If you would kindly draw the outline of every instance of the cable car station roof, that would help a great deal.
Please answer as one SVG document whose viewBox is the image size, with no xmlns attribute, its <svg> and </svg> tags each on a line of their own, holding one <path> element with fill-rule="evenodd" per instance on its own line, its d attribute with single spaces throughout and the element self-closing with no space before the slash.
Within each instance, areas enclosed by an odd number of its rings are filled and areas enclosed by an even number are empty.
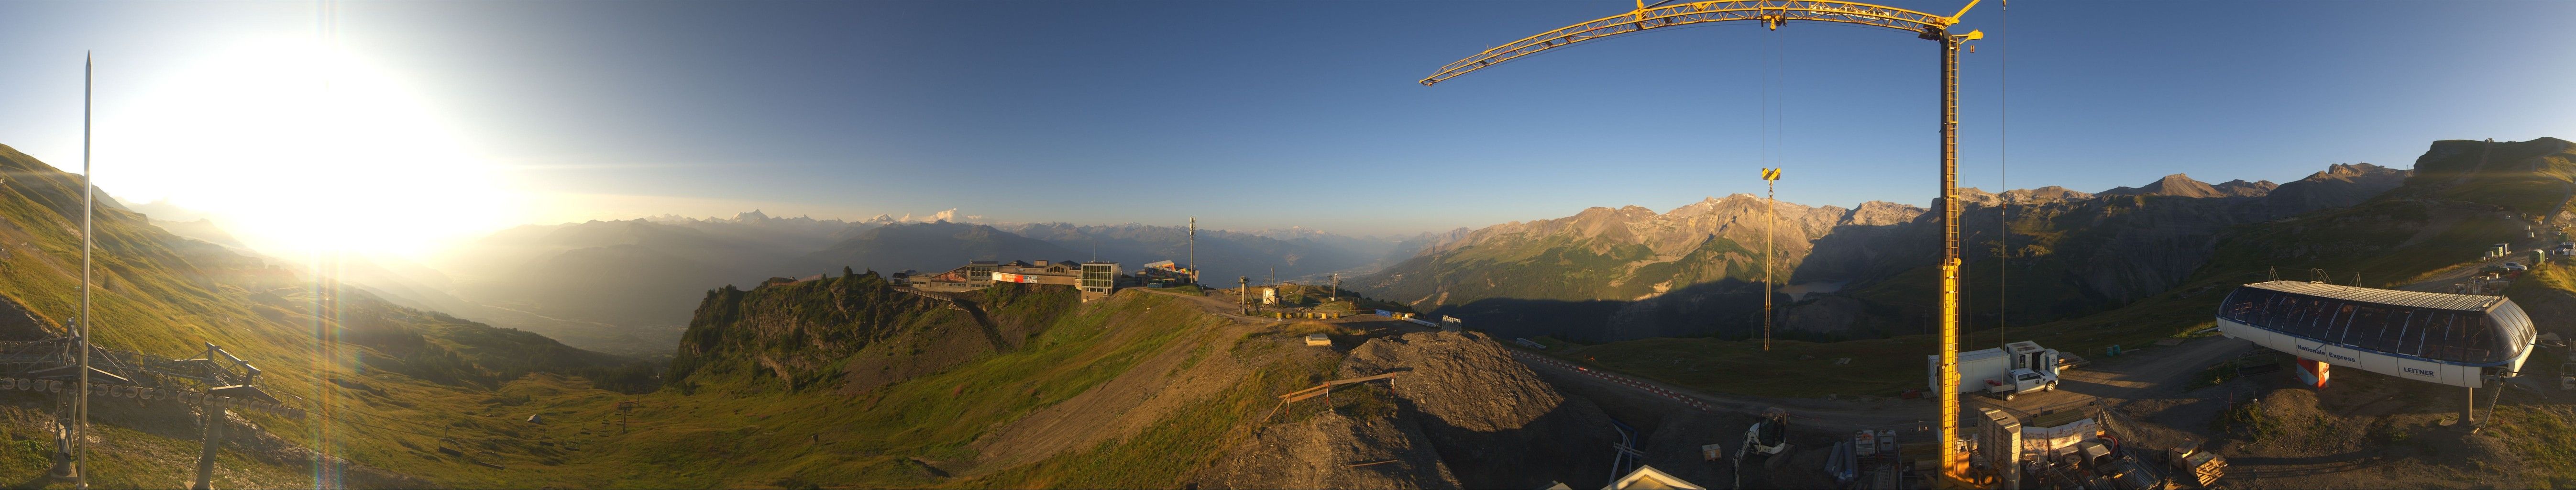
<svg viewBox="0 0 2576 490">
<path fill-rule="evenodd" d="M 2278 280 L 2244 285 L 2249 287 L 2322 298 L 2407 307 L 2461 311 L 2486 311 L 2505 299 L 2501 296 L 2469 295 L 2396 290 L 2359 287 L 2296 281 Z"/>
</svg>

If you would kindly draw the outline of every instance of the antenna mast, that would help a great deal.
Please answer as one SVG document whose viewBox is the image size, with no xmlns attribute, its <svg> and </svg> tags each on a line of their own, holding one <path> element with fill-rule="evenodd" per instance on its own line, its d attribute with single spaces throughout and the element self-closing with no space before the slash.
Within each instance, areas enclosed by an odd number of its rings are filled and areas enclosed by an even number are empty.
<svg viewBox="0 0 2576 490">
<path fill-rule="evenodd" d="M 91 128 L 91 96 L 95 60 L 85 52 L 84 77 L 83 163 L 84 199 L 82 225 L 83 230 L 81 311 L 79 315 L 79 331 L 76 335 L 79 392 L 75 394 L 74 409 L 77 420 L 73 430 L 72 444 L 74 448 L 73 470 L 76 488 L 87 489 L 85 465 L 87 449 L 85 431 L 88 424 L 87 398 L 90 391 L 90 372 L 91 288 L 93 224 L 95 193 L 90 162 Z"/>
<path fill-rule="evenodd" d="M 1195 216 L 1189 218 L 1188 233 L 1189 252 L 1188 265 L 1192 277 L 1191 282 L 1195 285 L 1199 279 L 1199 268 L 1196 267 L 1195 260 Z"/>
</svg>

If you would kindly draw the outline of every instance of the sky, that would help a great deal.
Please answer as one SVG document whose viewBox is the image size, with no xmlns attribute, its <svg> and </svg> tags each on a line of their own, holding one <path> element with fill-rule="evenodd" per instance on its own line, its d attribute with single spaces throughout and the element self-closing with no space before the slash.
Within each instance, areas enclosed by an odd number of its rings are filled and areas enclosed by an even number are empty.
<svg viewBox="0 0 2576 490">
<path fill-rule="evenodd" d="M 1219 230 L 1301 226 L 1352 235 L 1402 234 L 1559 217 L 1593 206 L 1677 207 L 1710 196 L 1763 192 L 1757 169 L 1781 166 L 1780 200 L 1847 207 L 1870 199 L 1926 204 L 1937 194 L 1937 45 L 1894 30 L 1849 25 L 1717 23 L 1584 41 L 1426 87 L 1415 83 L 1444 64 L 1522 37 L 1629 10 L 1625 2 L 516 2 L 0 3 L 0 68 L 0 141 L 64 169 L 80 168 L 82 53 L 97 57 L 92 163 L 100 186 L 128 203 L 157 202 L 215 218 L 264 251 L 363 250 L 419 255 L 511 225 L 662 215 L 727 216 L 744 211 L 850 219 L 956 210 L 994 220 L 1179 224 L 1191 216 Z M 2183 172 L 2201 180 L 2294 180 L 2335 163 L 2367 162 L 2406 168 L 2434 139 L 2576 138 L 2576 32 L 2562 28 L 2576 2 L 2020 2 L 1985 1 L 1959 26 L 1988 34 L 1962 57 L 1961 184 L 1990 190 L 2055 185 L 2093 192 Z M 1955 12 L 1965 1 L 1893 3 L 1938 15 Z"/>
</svg>

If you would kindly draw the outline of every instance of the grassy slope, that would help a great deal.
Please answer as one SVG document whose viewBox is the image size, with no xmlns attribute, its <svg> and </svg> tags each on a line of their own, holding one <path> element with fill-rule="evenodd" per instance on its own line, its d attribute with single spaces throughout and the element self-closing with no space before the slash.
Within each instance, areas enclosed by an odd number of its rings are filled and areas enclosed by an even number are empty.
<svg viewBox="0 0 2576 490">
<path fill-rule="evenodd" d="M 693 395 L 670 390 L 632 397 L 606 396 L 573 383 L 540 376 L 516 383 L 503 391 L 531 397 L 526 404 L 504 410 L 511 417 L 544 412 L 552 421 L 544 425 L 511 424 L 523 441 L 555 441 L 581 450 L 556 457 L 557 464 L 509 464 L 505 471 L 423 461 L 423 471 L 433 468 L 455 475 L 458 483 L 479 486 L 732 487 L 789 486 L 1170 486 L 1241 433 L 1248 419 L 1268 409 L 1269 396 L 1331 368 L 1284 363 L 1267 365 L 1207 403 L 1193 403 L 1133 438 L 1110 441 L 1028 465 L 968 479 L 950 474 L 978 456 L 967 444 L 1034 411 L 1064 401 L 1125 372 L 1138 361 L 1164 348 L 1216 349 L 1238 339 L 1217 337 L 1215 326 L 1232 322 L 1206 314 L 1187 299 L 1151 294 L 1119 294 L 1109 300 L 1074 306 L 1019 350 L 970 361 L 947 370 L 852 397 L 817 388 L 799 390 L 757 371 L 705 369 L 689 378 L 699 384 Z M 615 402 L 626 398 L 642 402 L 625 434 L 616 429 Z M 1017 313 L 997 308 L 992 314 L 1000 322 Z"/>
<path fill-rule="evenodd" d="M 295 444 L 336 455 L 373 455 L 391 445 L 367 424 L 393 426 L 407 413 L 458 412 L 473 406 L 483 388 L 531 370 L 567 371 L 614 360 L 567 348 L 543 338 L 391 306 L 365 294 L 338 294 L 328 286 L 296 282 L 294 271 L 271 268 L 256 261 L 167 234 L 136 214 L 101 208 L 97 223 L 96 275 L 104 285 L 93 294 L 97 342 L 103 346 L 177 358 L 193 357 L 205 343 L 216 343 L 265 370 L 264 386 L 281 398 L 328 416 L 291 420 L 254 412 L 246 418 Z M 78 179 L 13 150 L 0 146 L 0 170 L 6 171 L 0 197 L 0 245 L 9 252 L 0 261 L 0 291 L 57 324 L 77 315 L 80 252 Z M 139 432 L 108 426 L 100 430 L 116 439 L 102 444 L 92 467 L 92 483 L 101 486 L 171 486 L 177 467 L 194 463 L 194 430 Z M 294 457 L 225 468 L 236 486 L 312 486 L 310 463 Z M 454 364 L 402 363 L 401 369 L 381 369 L 407 357 L 403 353 L 463 352 Z M 13 417 L 8 430 L 20 434 L 41 433 L 46 416 Z M 20 481 L 33 474 L 16 467 L 0 467 L 0 479 Z M 436 373 L 455 380 L 443 385 L 401 373 Z M 19 399 L 16 407 L 50 409 L 50 401 Z M 363 393 L 345 386 L 370 386 L 387 394 Z M 174 415 L 164 414 L 137 423 L 164 422 Z M 382 481 L 354 480 L 350 484 L 390 484 Z"/>
<path fill-rule="evenodd" d="M 2308 267 L 2334 271 L 2339 282 L 2360 270 L 2366 285 L 2385 287 L 2410 282 L 2477 259 L 2486 243 L 2521 242 L 2522 222 L 2498 214 L 2545 215 L 2570 199 L 2570 181 L 2576 181 L 2576 149 L 2558 151 L 2552 141 L 2498 143 L 2492 154 L 2482 157 L 2478 141 L 2438 141 L 2436 152 L 2453 145 L 2464 149 L 2417 164 L 2425 171 L 2404 186 L 2358 206 L 2241 227 L 2221 242 L 2215 260 L 2175 288 L 2110 311 L 2010 329 L 2010 341 L 2031 340 L 2052 348 L 2095 357 L 2114 344 L 2128 351 L 2151 348 L 2151 342 L 2213 326 L 2212 313 L 2233 285 L 2263 280 L 2267 267 L 2278 266 L 2284 278 L 2305 279 Z M 1762 353 L 1758 341 L 1656 338 L 1550 350 L 1552 354 L 1687 387 L 1716 392 L 1799 397 L 1845 394 L 1893 395 L 1896 391 L 1925 385 L 1921 359 L 1938 343 L 1933 336 L 1914 335 L 1875 340 L 1828 343 L 1776 342 L 1773 351 Z M 1988 330 L 1963 334 L 1963 350 L 1999 346 L 1999 336 Z M 1823 381 L 1780 382 L 1793 376 L 1820 376 Z M 1830 365 L 1838 357 L 1853 357 L 1852 365 Z M 2562 310 L 2576 316 L 2576 299 Z M 1929 298 L 1929 289 L 1912 292 L 1912 296 Z"/>
<path fill-rule="evenodd" d="M 1440 304 L 1418 304 L 1422 308 L 1465 304 L 1488 298 L 1563 300 L 1629 300 L 1657 292 L 1655 286 L 1668 283 L 1673 288 L 1730 278 L 1759 277 L 1758 253 L 1729 238 L 1713 237 L 1676 260 L 1655 262 L 1655 252 L 1640 244 L 1601 245 L 1597 239 L 1553 235 L 1534 239 L 1516 238 L 1481 243 L 1434 255 L 1413 259 L 1388 269 L 1408 276 L 1386 293 L 1401 300 L 1418 300 L 1436 290 L 1448 293 L 1446 297 L 1434 297 Z"/>
</svg>

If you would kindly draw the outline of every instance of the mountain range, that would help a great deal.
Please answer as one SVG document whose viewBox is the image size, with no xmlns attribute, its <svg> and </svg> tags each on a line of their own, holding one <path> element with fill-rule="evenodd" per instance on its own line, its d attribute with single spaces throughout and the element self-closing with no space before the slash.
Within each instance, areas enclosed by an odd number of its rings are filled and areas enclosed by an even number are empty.
<svg viewBox="0 0 2576 490">
<path fill-rule="evenodd" d="M 1934 278 L 1938 215 L 1923 207 L 1874 200 L 1852 208 L 1775 203 L 1767 208 L 1758 196 L 1741 194 L 1712 198 L 1660 213 L 1642 207 L 1590 208 L 1567 218 L 1502 224 L 1451 236 L 1417 255 L 1352 283 L 1356 290 L 1445 314 L 1475 319 L 1488 331 L 1514 335 L 1547 335 L 1599 341 L 1678 336 L 1745 336 L 1759 331 L 1764 242 L 1777 258 L 1772 280 L 1797 294 L 1776 299 L 1786 335 L 1820 339 L 1875 337 L 1916 331 L 1930 310 L 1920 299 Z M 2354 205 L 2401 185 L 2410 172 L 2365 164 L 2338 165 L 2286 184 L 2237 180 L 2213 185 L 2176 173 L 2141 186 L 2086 193 L 2054 186 L 1991 193 L 1971 188 L 1961 190 L 1963 245 L 1970 291 L 1993 291 L 1998 264 L 2009 265 L 2014 303 L 2000 308 L 1971 301 L 1969 314 L 2036 322 L 2103 311 L 2167 289 L 2208 261 L 2215 241 L 2231 227 Z M 2009 221 L 2009 237 L 1997 233 Z"/>
<path fill-rule="evenodd" d="M 514 227 L 466 244 L 426 268 L 435 274 L 367 274 L 349 279 L 411 306 L 455 312 L 462 317 L 544 333 L 578 346 L 629 355 L 667 355 L 678 341 L 697 299 L 709 290 L 729 285 L 751 286 L 769 278 L 840 274 L 844 268 L 863 271 L 944 271 L 974 260 L 1110 260 L 1135 268 L 1156 260 L 1190 261 L 1189 236 L 1185 227 L 1144 225 L 1076 225 L 1064 223 L 972 223 L 952 209 L 923 218 L 882 216 L 857 221 L 771 216 L 756 210 L 727 218 L 659 217 Z M 1211 280 L 1240 276 L 1293 278 L 1337 272 L 1354 275 L 1391 261 L 1402 243 L 1400 238 L 1354 237 L 1294 228 L 1245 232 L 1202 229 L 1198 231 L 1197 261 Z M 412 268 L 379 264 L 347 268 L 359 272 Z"/>
</svg>

